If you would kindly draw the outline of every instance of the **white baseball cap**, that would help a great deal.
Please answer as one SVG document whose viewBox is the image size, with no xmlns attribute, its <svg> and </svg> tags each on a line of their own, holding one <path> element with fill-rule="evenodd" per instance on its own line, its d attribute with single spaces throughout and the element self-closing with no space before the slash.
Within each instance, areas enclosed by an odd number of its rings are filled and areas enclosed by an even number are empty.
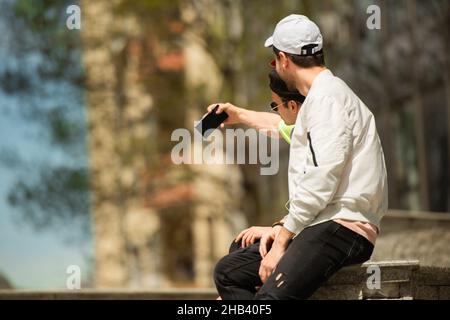
<svg viewBox="0 0 450 320">
<path fill-rule="evenodd" d="M 287 53 L 299 55 L 312 55 L 323 49 L 323 39 L 320 31 L 317 25 L 307 17 L 303 15 L 292 14 L 279 21 L 275 28 L 273 35 L 265 41 L 265 47 L 269 47 L 273 46 L 279 50 Z"/>
</svg>

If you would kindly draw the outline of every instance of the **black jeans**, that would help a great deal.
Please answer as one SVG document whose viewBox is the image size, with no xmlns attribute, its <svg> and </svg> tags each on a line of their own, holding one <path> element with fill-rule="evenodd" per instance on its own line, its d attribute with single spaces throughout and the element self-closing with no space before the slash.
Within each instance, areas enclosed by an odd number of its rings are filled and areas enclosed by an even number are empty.
<svg viewBox="0 0 450 320">
<path fill-rule="evenodd" d="M 230 253 L 221 259 L 217 264 L 214 271 L 214 279 L 219 294 L 224 300 L 231 299 L 307 299 L 332 275 L 342 267 L 354 264 L 360 264 L 370 259 L 374 247 L 372 243 L 362 236 L 347 228 L 333 221 L 328 221 L 305 229 L 291 241 L 285 253 L 272 274 L 263 286 L 258 274 L 261 261 L 261 257 L 259 253 L 259 242 L 242 249 L 239 244 L 233 243 L 230 248 Z M 255 287 L 261 287 L 259 290 Z"/>
</svg>

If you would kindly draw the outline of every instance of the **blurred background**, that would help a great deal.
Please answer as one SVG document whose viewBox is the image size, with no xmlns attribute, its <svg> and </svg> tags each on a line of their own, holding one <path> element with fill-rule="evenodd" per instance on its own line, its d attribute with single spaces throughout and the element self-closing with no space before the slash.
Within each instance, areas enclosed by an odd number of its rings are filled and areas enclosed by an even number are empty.
<svg viewBox="0 0 450 320">
<path fill-rule="evenodd" d="M 271 100 L 267 76 L 272 53 L 262 45 L 281 18 L 292 13 L 304 14 L 316 22 L 324 35 L 326 65 L 347 83 L 374 113 L 385 154 L 388 171 L 390 212 L 383 221 L 381 233 L 373 260 L 419 259 L 421 264 L 450 267 L 450 214 L 449 159 L 450 139 L 450 2 L 446 0 L 372 0 L 281 0 L 188 0 L 184 1 L 140 0 L 0 0 L 0 288 L 42 289 L 66 287 L 68 266 L 75 265 L 81 268 L 82 288 L 151 288 L 212 287 L 212 269 L 238 232 L 251 225 L 268 225 L 286 214 L 288 144 L 280 141 L 280 169 L 277 175 L 261 176 L 259 165 L 174 165 L 171 160 L 171 133 L 178 128 L 193 130 L 193 122 L 200 118 L 209 104 L 228 101 L 254 110 L 267 111 Z M 69 5 L 77 5 L 81 10 L 81 30 L 66 27 Z M 369 30 L 367 7 L 377 5 L 381 11 L 380 29 Z"/>
</svg>

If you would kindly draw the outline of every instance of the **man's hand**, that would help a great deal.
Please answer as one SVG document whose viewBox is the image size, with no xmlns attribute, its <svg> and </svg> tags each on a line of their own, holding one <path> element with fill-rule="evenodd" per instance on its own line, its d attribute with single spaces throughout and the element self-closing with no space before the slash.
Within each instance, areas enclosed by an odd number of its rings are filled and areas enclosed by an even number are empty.
<svg viewBox="0 0 450 320">
<path fill-rule="evenodd" d="M 243 248 L 248 246 L 251 244 L 255 243 L 255 241 L 259 239 L 265 234 L 270 232 L 272 228 L 273 227 L 264 227 L 254 226 L 244 230 L 236 237 L 235 242 L 239 242 L 242 238 L 241 247 Z"/>
<path fill-rule="evenodd" d="M 270 250 L 270 247 L 278 234 L 280 231 L 282 227 L 280 226 L 275 226 L 266 232 L 261 238 L 259 250 L 261 257 L 264 258 L 269 250 Z"/>
<path fill-rule="evenodd" d="M 225 124 L 229 125 L 242 123 L 239 117 L 243 109 L 237 107 L 230 103 L 217 103 L 210 105 L 207 107 L 208 113 L 212 111 L 214 109 L 216 105 L 220 105 L 216 111 L 217 114 L 224 112 L 228 113 L 228 118 L 221 124 L 221 128 L 223 128 Z"/>
<path fill-rule="evenodd" d="M 223 128 L 227 125 L 238 124 L 242 124 L 250 127 L 256 129 L 264 134 L 272 137 L 279 138 L 280 136 L 278 132 L 278 126 L 282 118 L 277 114 L 266 112 L 254 111 L 247 109 L 238 107 L 230 103 L 216 103 L 208 106 L 207 109 L 208 113 L 214 109 L 216 105 L 220 105 L 216 111 L 216 113 L 226 112 L 228 114 L 228 118 L 219 126 Z"/>
<path fill-rule="evenodd" d="M 259 275 L 261 279 L 262 283 L 265 283 L 267 279 L 272 273 L 275 269 L 283 255 L 284 255 L 285 251 L 282 247 L 274 244 L 274 245 L 264 258 L 262 259 L 261 264 L 259 270 Z"/>
<path fill-rule="evenodd" d="M 267 240 L 268 242 L 273 236 L 273 243 L 272 247 L 269 252 L 265 251 L 261 252 L 263 243 L 264 237 L 261 239 L 260 248 L 260 252 L 263 259 L 260 266 L 259 273 L 262 282 L 265 283 L 265 282 L 275 269 L 286 250 L 291 240 L 295 234 L 289 231 L 285 228 L 280 226 L 276 226 Z M 267 251 L 267 243 L 265 247 Z"/>
</svg>

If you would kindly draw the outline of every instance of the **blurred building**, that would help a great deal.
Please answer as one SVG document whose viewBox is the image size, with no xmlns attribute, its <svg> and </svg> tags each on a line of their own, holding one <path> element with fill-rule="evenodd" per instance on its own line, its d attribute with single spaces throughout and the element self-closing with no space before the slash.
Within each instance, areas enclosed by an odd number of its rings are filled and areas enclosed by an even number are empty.
<svg viewBox="0 0 450 320">
<path fill-rule="evenodd" d="M 83 38 L 84 46 L 83 55 L 87 78 L 87 102 L 89 109 L 91 174 L 93 197 L 92 217 L 95 248 L 95 287 L 150 287 L 194 285 L 212 286 L 211 272 L 216 261 L 226 253 L 236 230 L 236 218 L 243 220 L 239 205 L 242 193 L 240 172 L 236 166 L 172 165 L 169 147 L 167 142 L 171 131 L 179 126 L 192 129 L 194 119 L 200 119 L 201 113 L 192 106 L 217 96 L 221 80 L 219 72 L 209 72 L 207 76 L 199 70 L 206 69 L 212 71 L 217 68 L 194 31 L 187 31 L 183 37 L 175 26 L 168 36 L 179 38 L 183 43 L 181 52 L 174 52 L 158 39 L 143 34 L 145 30 L 134 15 L 114 14 L 111 1 L 83 1 L 84 27 Z M 156 77 L 163 79 L 177 77 L 180 84 L 194 91 L 201 87 L 202 91 L 196 100 L 187 103 L 181 99 L 156 109 L 153 94 Z M 165 87 L 175 96 L 182 97 L 183 91 Z M 158 58 L 149 62 L 148 50 L 152 50 L 151 55 Z"/>
</svg>

